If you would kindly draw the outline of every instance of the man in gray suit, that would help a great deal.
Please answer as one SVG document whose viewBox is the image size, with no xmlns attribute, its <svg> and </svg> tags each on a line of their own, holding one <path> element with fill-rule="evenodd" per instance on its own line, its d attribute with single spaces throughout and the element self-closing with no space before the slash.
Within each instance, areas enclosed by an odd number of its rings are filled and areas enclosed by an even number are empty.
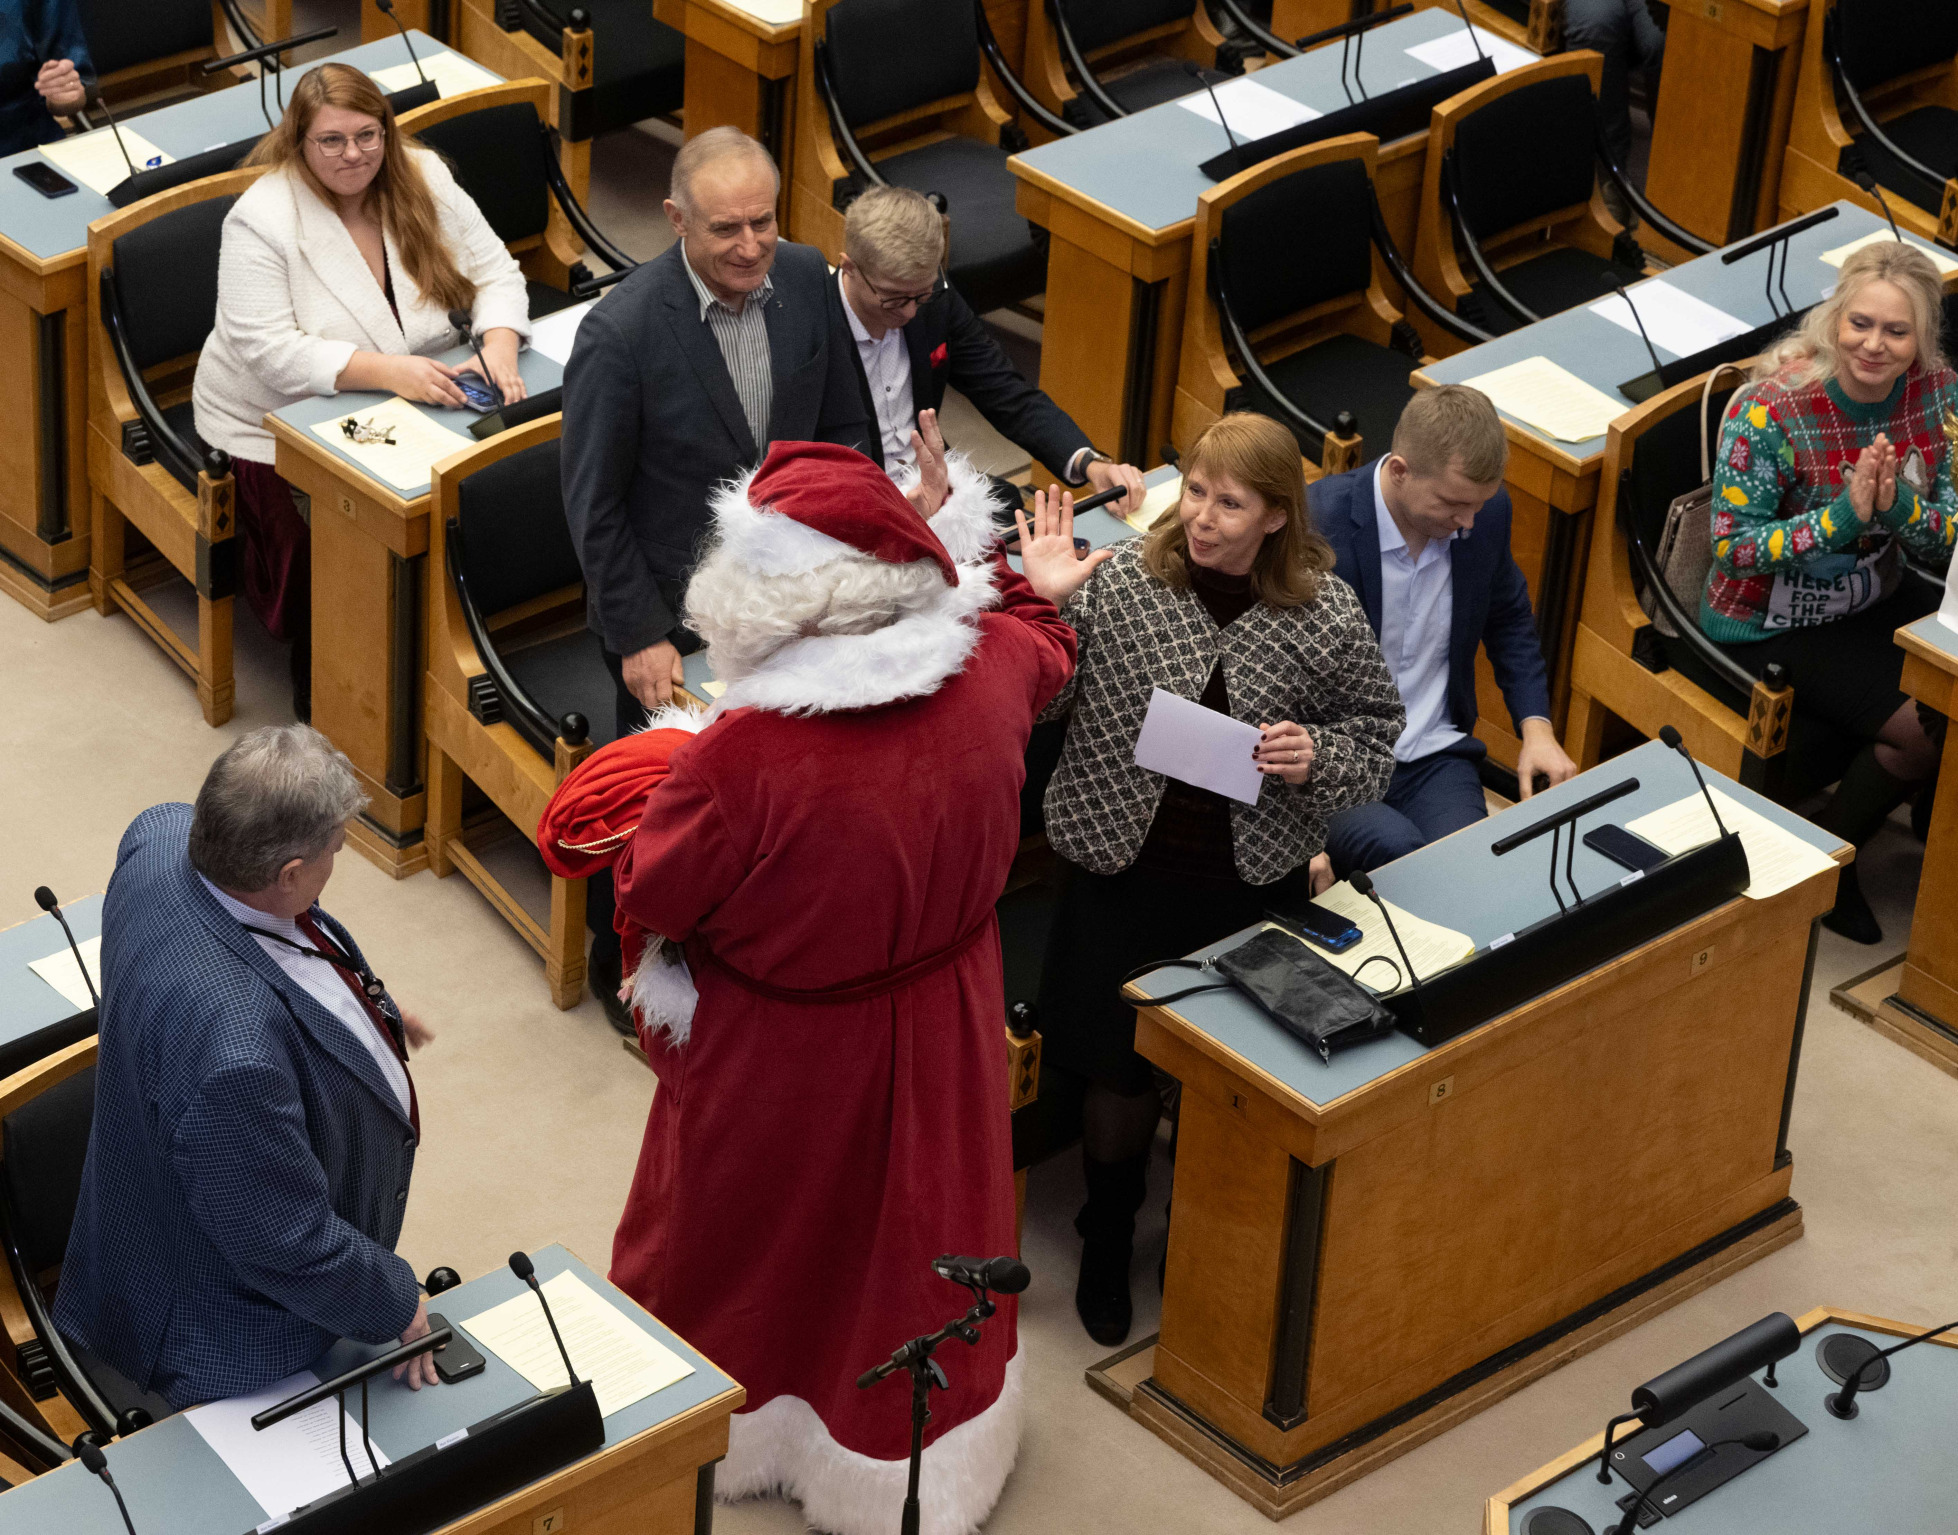
<svg viewBox="0 0 1958 1535">
<path fill-rule="evenodd" d="M 620 282 L 582 322 L 564 377 L 563 486 L 566 512 L 587 582 L 589 625 L 600 637 L 618 688 L 619 733 L 639 726 L 645 710 L 670 701 L 685 650 L 695 648 L 678 615 L 714 484 L 758 463 L 772 440 L 817 440 L 865 449 L 869 431 L 838 294 L 820 251 L 779 240 L 775 217 L 779 177 L 766 149 L 734 128 L 720 127 L 690 139 L 676 158 L 665 211 L 679 238 L 673 247 Z"/>
</svg>

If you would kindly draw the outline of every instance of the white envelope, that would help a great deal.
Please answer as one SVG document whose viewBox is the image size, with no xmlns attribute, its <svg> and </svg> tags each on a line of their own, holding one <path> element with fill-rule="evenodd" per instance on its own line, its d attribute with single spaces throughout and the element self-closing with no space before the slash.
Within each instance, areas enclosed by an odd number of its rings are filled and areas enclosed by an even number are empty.
<svg viewBox="0 0 1958 1535">
<path fill-rule="evenodd" d="M 1159 688 L 1152 691 L 1150 704 L 1136 743 L 1134 761 L 1141 767 L 1248 804 L 1256 804 L 1264 779 L 1251 755 L 1262 738 L 1258 728 Z"/>
</svg>

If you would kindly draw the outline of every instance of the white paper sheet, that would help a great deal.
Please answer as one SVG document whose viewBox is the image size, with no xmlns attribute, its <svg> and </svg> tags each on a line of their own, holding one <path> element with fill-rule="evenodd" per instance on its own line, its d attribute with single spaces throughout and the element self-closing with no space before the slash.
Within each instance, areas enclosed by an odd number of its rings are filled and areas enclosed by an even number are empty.
<svg viewBox="0 0 1958 1535">
<path fill-rule="evenodd" d="M 174 158 L 128 127 L 122 127 L 120 147 L 111 129 L 105 128 L 39 146 L 42 155 L 72 179 L 105 196 L 129 177 L 132 161 L 138 171 L 174 163 Z"/>
<path fill-rule="evenodd" d="M 1711 788 L 1726 829 L 1739 834 L 1748 859 L 1751 881 L 1745 893 L 1750 899 L 1767 899 L 1837 865 L 1827 854 L 1734 800 L 1718 788 Z M 1626 828 L 1674 855 L 1710 842 L 1719 833 L 1703 796 L 1698 792 L 1628 823 Z"/>
<path fill-rule="evenodd" d="M 1499 410 L 1560 441 L 1579 442 L 1602 436 L 1616 417 L 1633 407 L 1611 398 L 1547 358 L 1538 355 L 1462 382 L 1485 393 Z"/>
<path fill-rule="evenodd" d="M 1212 102 L 1210 92 L 1201 88 L 1176 100 L 1179 106 L 1214 123 L 1219 122 L 1217 108 L 1220 104 L 1230 133 L 1240 142 L 1255 140 L 1321 117 L 1322 113 L 1246 76 L 1215 87 L 1217 103 Z"/>
<path fill-rule="evenodd" d="M 1148 489 L 1140 506 L 1131 512 L 1124 520 L 1138 532 L 1146 532 L 1164 512 L 1176 506 L 1180 500 L 1182 488 L 1182 477 L 1176 474 L 1160 484 Z"/>
<path fill-rule="evenodd" d="M 1257 727 L 1158 688 L 1154 690 L 1133 754 L 1136 765 L 1248 804 L 1256 804 L 1264 779 L 1251 755 L 1262 737 Z"/>
<path fill-rule="evenodd" d="M 1752 327 L 1734 316 L 1691 295 L 1662 279 L 1654 278 L 1627 289 L 1637 316 L 1628 309 L 1625 300 L 1615 295 L 1589 306 L 1592 312 L 1636 335 L 1641 321 L 1655 348 L 1678 357 L 1690 356 L 1748 332 Z"/>
<path fill-rule="evenodd" d="M 1320 905 L 1350 920 L 1363 933 L 1360 941 L 1342 953 L 1334 954 L 1313 946 L 1318 956 L 1384 996 L 1406 988 L 1409 983 L 1399 949 L 1379 909 L 1343 880 L 1313 899 Z M 1469 936 L 1420 918 L 1390 902 L 1384 903 L 1406 950 L 1407 961 L 1423 981 L 1470 957 L 1475 948 Z M 1396 970 L 1403 971 L 1398 985 L 1392 983 Z M 1377 961 L 1382 957 L 1393 961 L 1393 968 Z"/>
<path fill-rule="evenodd" d="M 729 6 L 771 26 L 780 26 L 799 23 L 802 17 L 802 0 L 727 0 Z"/>
<path fill-rule="evenodd" d="M 322 1402 L 261 1432 L 251 1428 L 250 1417 L 319 1382 L 313 1371 L 300 1371 L 260 1393 L 206 1404 L 183 1414 L 270 1518 L 276 1518 L 348 1484 L 347 1471 L 339 1450 L 340 1406 L 336 1399 Z M 358 1418 L 346 1419 L 346 1451 L 358 1476 L 373 1474 L 362 1442 Z M 373 1455 L 383 1468 L 391 1462 L 377 1443 Z"/>
<path fill-rule="evenodd" d="M 412 88 L 420 84 L 423 75 L 436 84 L 443 99 L 503 83 L 498 77 L 471 61 L 452 52 L 444 51 L 421 59 L 419 74 L 414 62 L 406 62 L 371 72 L 370 78 L 385 92 L 391 93 Z"/>
<path fill-rule="evenodd" d="M 601 1415 L 606 1417 L 693 1373 L 689 1365 L 593 1289 L 577 1274 L 568 1270 L 541 1284 L 579 1377 L 593 1380 Z M 538 1299 L 527 1291 L 460 1323 L 482 1348 L 494 1353 L 540 1391 L 569 1384 L 562 1359 Z"/>
<path fill-rule="evenodd" d="M 397 396 L 379 405 L 347 413 L 355 420 L 381 428 L 394 427 L 393 443 L 358 443 L 346 435 L 342 423 L 348 417 L 339 415 L 311 427 L 317 437 L 349 455 L 365 471 L 402 491 L 416 491 L 430 482 L 432 465 L 474 445 L 473 440 L 433 421 L 411 402 Z"/>
<path fill-rule="evenodd" d="M 564 367 L 568 364 L 577 330 L 597 301 L 593 300 L 558 311 L 532 322 L 530 348 Z"/>
<path fill-rule="evenodd" d="M 30 964 L 29 968 L 58 992 L 80 1012 L 95 1005 L 72 951 L 64 945 L 59 951 Z M 79 942 L 78 946 L 97 991 L 101 988 L 100 950 L 102 939 L 98 936 Z"/>
<path fill-rule="evenodd" d="M 1425 43 L 1406 48 L 1405 53 L 1441 73 L 1473 63 L 1478 54 L 1467 28 L 1452 31 Z M 1479 27 L 1474 29 L 1475 39 L 1481 43 L 1481 51 L 1493 59 L 1499 74 L 1539 61 L 1535 54 Z"/>
<path fill-rule="evenodd" d="M 1887 228 L 1825 252 L 1819 258 L 1830 266 L 1840 268 L 1850 255 L 1868 245 L 1883 242 L 1893 242 L 1894 238 Z M 1958 271 L 1958 260 L 1920 240 L 1907 238 L 1908 243 L 1930 257 L 1943 277 Z"/>
<path fill-rule="evenodd" d="M 1948 581 L 1939 611 L 1939 620 L 1942 625 L 1954 631 L 1958 631 L 1958 582 Z"/>
</svg>

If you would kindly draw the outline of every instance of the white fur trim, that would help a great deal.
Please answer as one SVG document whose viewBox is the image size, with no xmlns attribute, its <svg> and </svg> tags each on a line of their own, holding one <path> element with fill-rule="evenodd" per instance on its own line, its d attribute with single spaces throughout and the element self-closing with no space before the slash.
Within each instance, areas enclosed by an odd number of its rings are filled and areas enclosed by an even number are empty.
<svg viewBox="0 0 1958 1535">
<path fill-rule="evenodd" d="M 957 565 L 989 555 L 998 535 L 994 525 L 995 503 L 990 477 L 975 468 L 964 454 L 949 451 L 947 461 L 950 489 L 947 499 L 927 522 Z M 908 490 L 917 483 L 919 472 L 915 464 L 894 479 L 901 490 Z"/>
<path fill-rule="evenodd" d="M 675 703 L 669 703 L 660 706 L 648 716 L 646 723 L 636 729 L 634 733 L 663 729 L 677 729 L 692 733 L 699 733 L 710 721 L 708 711 L 694 709 Z"/>
<path fill-rule="evenodd" d="M 686 1044 L 699 997 L 684 956 L 658 934 L 649 934 L 631 985 L 630 1001 L 643 1027 L 656 1039 L 662 1031 L 669 1034 L 675 1044 Z"/>
<path fill-rule="evenodd" d="M 841 559 L 862 557 L 854 547 L 784 515 L 751 505 L 748 494 L 759 467 L 745 471 L 733 480 L 719 483 L 710 494 L 709 508 L 719 541 L 740 564 L 763 575 L 789 575 L 809 572 Z"/>
<path fill-rule="evenodd" d="M 798 1501 L 807 1524 L 829 1535 L 885 1535 L 896 1526 L 907 1491 L 908 1459 L 874 1460 L 836 1444 L 809 1403 L 797 1397 L 780 1395 L 751 1412 L 737 1412 L 731 1417 L 729 1451 L 716 1476 L 716 1497 L 722 1501 L 775 1493 Z M 1022 1357 L 1018 1352 L 1007 1364 L 1001 1395 L 979 1415 L 945 1433 L 923 1451 L 920 1478 L 922 1535 L 974 1535 L 995 1505 L 1017 1458 L 1022 1404 Z M 895 1412 L 903 1413 L 909 1387 L 901 1382 L 888 1386 Z"/>
</svg>

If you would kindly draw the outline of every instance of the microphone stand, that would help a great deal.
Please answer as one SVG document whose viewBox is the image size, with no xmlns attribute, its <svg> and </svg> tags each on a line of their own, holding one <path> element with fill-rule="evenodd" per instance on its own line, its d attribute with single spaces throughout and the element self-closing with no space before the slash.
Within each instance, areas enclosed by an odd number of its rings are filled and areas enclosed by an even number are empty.
<svg viewBox="0 0 1958 1535">
<path fill-rule="evenodd" d="M 1229 124 L 1213 85 L 1200 67 L 1193 61 L 1185 60 L 1184 65 L 1186 74 L 1203 85 L 1209 95 L 1220 124 L 1226 133 L 1234 163 L 1240 170 L 1244 169 L 1241 146 Z"/>
<path fill-rule="evenodd" d="M 1655 384 L 1661 382 L 1663 364 L 1635 305 L 1623 285 L 1615 282 L 1612 285 L 1615 293 L 1621 298 L 1633 319 L 1653 365 L 1653 377 Z"/>
<path fill-rule="evenodd" d="M 430 83 L 417 57 L 407 30 L 396 13 L 394 0 L 375 0 L 377 7 L 396 27 L 403 41 L 421 83 L 426 86 Z"/>
<path fill-rule="evenodd" d="M 37 904 L 45 911 L 54 917 L 63 930 L 92 1001 L 99 1016 L 101 1008 L 100 998 L 70 927 L 50 887 L 37 887 L 34 893 Z"/>
<path fill-rule="evenodd" d="M 1785 284 L 1789 244 L 1793 237 L 1839 216 L 1840 209 L 1831 205 L 1767 231 L 1723 253 L 1721 259 L 1723 265 L 1732 265 L 1764 250 L 1768 252 L 1765 291 L 1772 311 L 1779 316 L 1784 308 L 1792 312 L 1795 307 L 1787 292 Z M 1780 305 L 1775 304 L 1777 285 L 1780 292 Z M 1776 271 L 1777 254 L 1780 260 L 1779 278 Z"/>
<path fill-rule="evenodd" d="M 1891 229 L 1894 239 L 1899 243 L 1904 243 L 1904 238 L 1895 219 L 1887 199 L 1875 179 L 1866 169 L 1857 173 L 1854 179 L 1859 187 L 1878 202 Z"/>
<path fill-rule="evenodd" d="M 1846 1420 L 1855 1418 L 1859 1411 L 1854 1401 L 1866 1373 L 1872 1364 L 1958 1327 L 1958 1320 L 1919 1334 L 1889 1348 L 1871 1354 L 1845 1378 L 1839 1391 L 1824 1398 L 1825 1408 L 1836 1418 Z"/>
</svg>

